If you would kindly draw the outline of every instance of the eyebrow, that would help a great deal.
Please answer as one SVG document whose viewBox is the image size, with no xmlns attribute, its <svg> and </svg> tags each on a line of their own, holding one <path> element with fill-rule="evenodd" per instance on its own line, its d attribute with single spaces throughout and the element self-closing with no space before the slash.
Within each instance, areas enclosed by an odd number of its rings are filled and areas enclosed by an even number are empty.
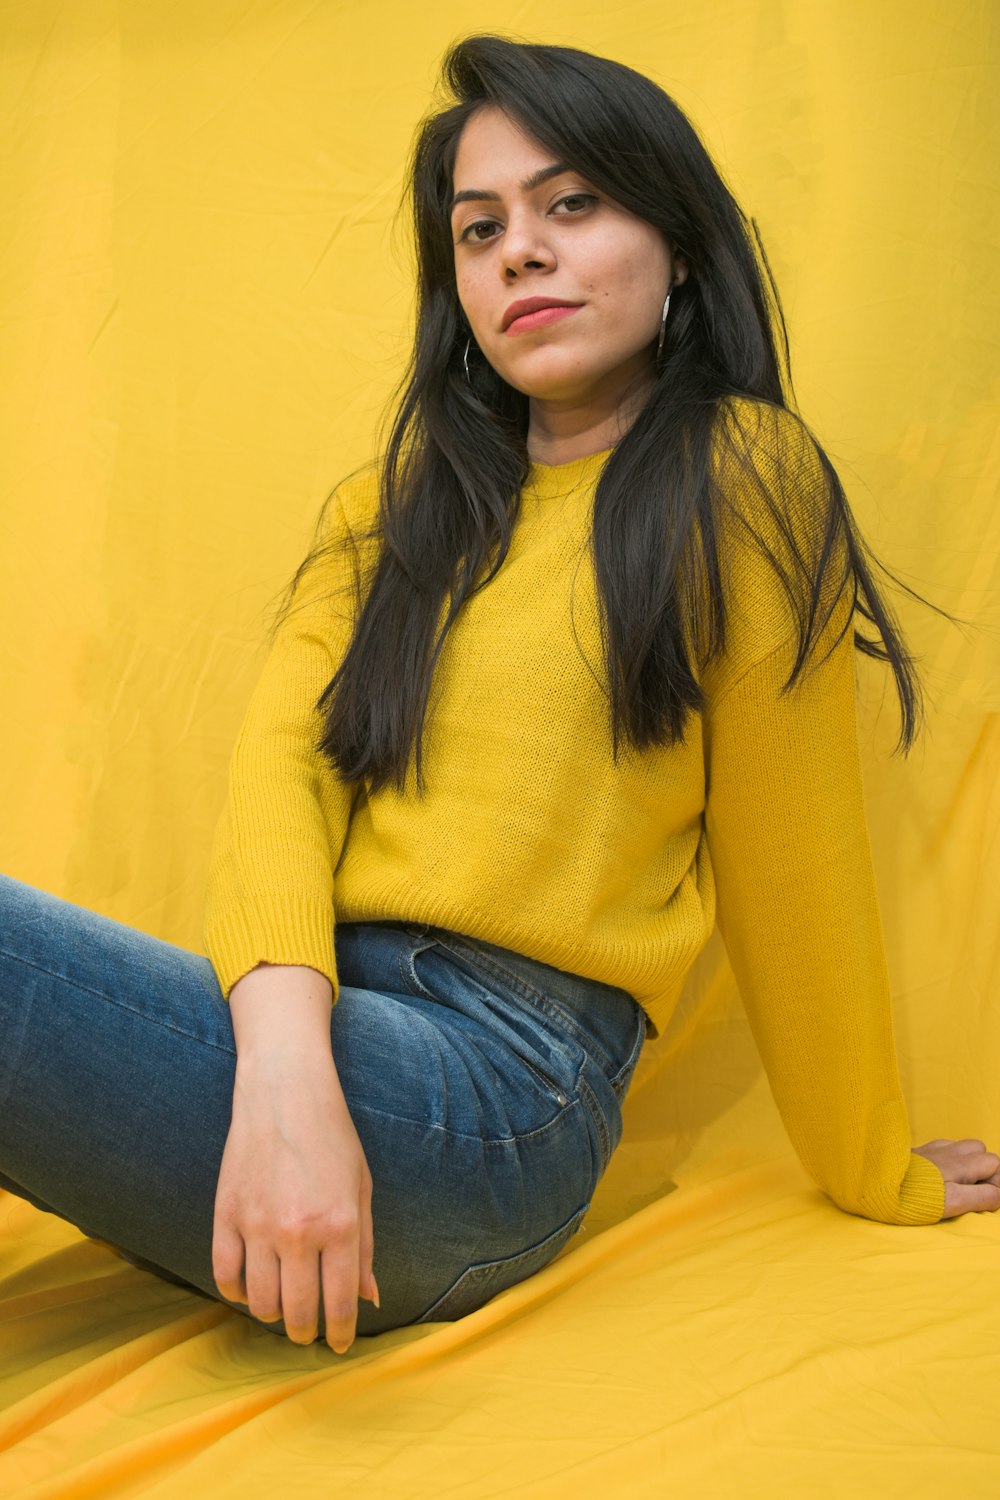
<svg viewBox="0 0 1000 1500">
<path fill-rule="evenodd" d="M 519 186 L 523 192 L 530 192 L 551 178 L 573 169 L 569 163 L 558 162 L 541 169 L 522 181 Z M 500 195 L 495 192 L 479 189 L 465 189 L 454 195 L 449 208 L 449 216 L 459 204 L 466 201 L 481 200 L 500 201 Z"/>
</svg>

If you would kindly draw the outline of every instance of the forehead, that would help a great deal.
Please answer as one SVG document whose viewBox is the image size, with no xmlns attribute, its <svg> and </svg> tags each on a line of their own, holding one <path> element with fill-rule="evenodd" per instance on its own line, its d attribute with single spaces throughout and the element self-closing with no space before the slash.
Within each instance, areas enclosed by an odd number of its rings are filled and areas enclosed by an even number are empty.
<svg viewBox="0 0 1000 1500">
<path fill-rule="evenodd" d="M 488 180 L 516 173 L 522 175 L 553 160 L 552 153 L 532 137 L 516 122 L 496 105 L 488 104 L 476 111 L 466 123 L 460 135 L 454 163 L 453 184 L 455 191 L 470 187 L 494 185 Z"/>
</svg>

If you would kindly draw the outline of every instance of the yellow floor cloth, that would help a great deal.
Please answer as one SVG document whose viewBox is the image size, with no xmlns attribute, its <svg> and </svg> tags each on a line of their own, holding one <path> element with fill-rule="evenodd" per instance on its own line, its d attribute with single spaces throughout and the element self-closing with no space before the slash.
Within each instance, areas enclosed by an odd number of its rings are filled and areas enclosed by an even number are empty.
<svg viewBox="0 0 1000 1500">
<path fill-rule="evenodd" d="M 506 1496 L 659 1495 L 679 1481 L 697 1495 L 794 1497 L 811 1492 L 895 1497 L 996 1494 L 996 1351 L 1000 1337 L 996 1220 L 980 1216 L 914 1230 L 853 1219 L 804 1188 L 796 1163 L 753 1164 L 735 1148 L 609 1230 L 592 1226 L 570 1253 L 464 1320 L 359 1340 L 342 1359 L 319 1344 L 305 1350 L 82 1242 L 17 1200 L 4 1201 L 4 1374 L 0 1382 L 1 1493 L 9 1497 L 245 1495 Z M 614 1162 L 618 1179 L 638 1165 L 625 1146 Z"/>
<path fill-rule="evenodd" d="M 1000 1142 L 1000 787 L 1000 560 L 996 141 L 1000 117 L 996 28 L 988 0 L 949 11 L 927 1 L 732 0 L 675 14 L 644 0 L 589 14 L 567 0 L 530 0 L 501 21 L 468 0 L 348 8 L 309 0 L 37 1 L 0 12 L 0 235 L 2 442 L 0 870 L 161 937 L 198 950 L 209 848 L 234 737 L 260 663 L 267 608 L 300 559 L 327 489 L 369 454 L 376 414 L 405 360 L 412 271 L 390 232 L 407 148 L 447 43 L 480 28 L 606 53 L 654 75 L 687 108 L 764 238 L 786 307 L 799 405 L 837 466 L 864 535 L 905 582 L 980 628 L 959 631 L 897 591 L 891 594 L 926 687 L 929 728 L 907 761 L 890 757 L 897 723 L 890 681 L 873 662 L 857 663 L 866 799 L 893 992 L 899 1063 L 916 1145 L 938 1136 Z M 787 1146 L 717 934 L 697 962 L 669 1030 L 644 1052 L 625 1110 L 625 1136 L 580 1233 L 551 1267 L 466 1319 L 357 1341 L 346 1356 L 291 1344 L 226 1308 L 135 1268 L 58 1219 L 0 1192 L 0 1494 L 3 1500 L 325 1496 L 546 1500 L 678 1494 L 712 1500 L 858 1495 L 863 1500 L 993 1500 L 1000 1491 L 1000 1215 L 972 1214 L 921 1229 L 878 1224 L 842 1213 L 813 1187 Z"/>
</svg>

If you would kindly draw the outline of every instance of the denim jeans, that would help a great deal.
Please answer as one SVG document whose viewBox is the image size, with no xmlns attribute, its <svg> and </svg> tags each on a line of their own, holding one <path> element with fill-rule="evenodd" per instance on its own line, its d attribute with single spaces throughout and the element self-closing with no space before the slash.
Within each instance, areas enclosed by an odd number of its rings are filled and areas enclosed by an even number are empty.
<svg viewBox="0 0 1000 1500">
<path fill-rule="evenodd" d="M 372 922 L 334 927 L 340 995 L 330 1014 L 335 1066 L 373 1178 L 374 1265 L 382 1306 L 359 1300 L 358 1336 L 412 1323 L 457 1319 L 546 1265 L 577 1231 L 622 1134 L 621 1107 L 647 1033 L 646 1015 L 627 991 L 568 973 L 493 944 L 418 922 Z M 251 1317 L 246 1306 L 223 1298 L 213 1279 L 212 1250 L 215 1190 L 230 1123 L 236 1063 L 232 1016 L 208 959 L 0 874 L 0 1186 L 116 1248 L 142 1269 L 184 1284 Z M 320 1304 L 317 1339 L 326 1332 Z M 260 1325 L 284 1335 L 281 1322 Z"/>
</svg>

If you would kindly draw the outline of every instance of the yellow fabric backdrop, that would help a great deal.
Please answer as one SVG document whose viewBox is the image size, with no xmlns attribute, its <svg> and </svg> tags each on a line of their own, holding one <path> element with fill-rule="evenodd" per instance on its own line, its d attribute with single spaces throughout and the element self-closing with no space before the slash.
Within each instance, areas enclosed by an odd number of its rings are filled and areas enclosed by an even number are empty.
<svg viewBox="0 0 1000 1500">
<path fill-rule="evenodd" d="M 602 8 L 528 0 L 503 17 L 468 0 L 348 5 L 338 0 L 37 0 L 0 6 L 0 448 L 2 452 L 0 870 L 198 952 L 210 840 L 238 725 L 261 664 L 268 609 L 305 550 L 320 503 L 335 480 L 369 456 L 380 410 L 405 360 L 413 313 L 408 224 L 394 220 L 408 148 L 448 42 L 478 29 L 603 52 L 653 75 L 691 115 L 744 207 L 757 218 L 786 305 L 799 407 L 836 462 L 862 528 L 888 567 L 977 628 L 959 630 L 897 591 L 893 596 L 927 686 L 928 729 L 907 761 L 890 755 L 898 723 L 888 674 L 858 659 L 866 793 L 894 997 L 897 1044 L 916 1145 L 938 1135 L 1000 1144 L 998 898 L 1000 891 L 1000 572 L 997 265 L 1000 98 L 995 5 L 983 0 L 951 9 L 926 0 L 731 0 L 677 9 L 639 0 Z M 646 1051 L 625 1110 L 626 1135 L 579 1237 L 550 1268 L 467 1319 L 361 1340 L 341 1359 L 319 1342 L 306 1350 L 127 1264 L 65 1223 L 0 1192 L 0 1492 L 7 1497 L 304 1495 L 577 1497 L 582 1494 L 735 1496 L 995 1496 L 1000 1490 L 1000 1217 L 973 1214 L 922 1229 L 880 1225 L 844 1214 L 816 1191 L 789 1150 L 717 934 L 693 972 L 674 1025 Z"/>
</svg>

